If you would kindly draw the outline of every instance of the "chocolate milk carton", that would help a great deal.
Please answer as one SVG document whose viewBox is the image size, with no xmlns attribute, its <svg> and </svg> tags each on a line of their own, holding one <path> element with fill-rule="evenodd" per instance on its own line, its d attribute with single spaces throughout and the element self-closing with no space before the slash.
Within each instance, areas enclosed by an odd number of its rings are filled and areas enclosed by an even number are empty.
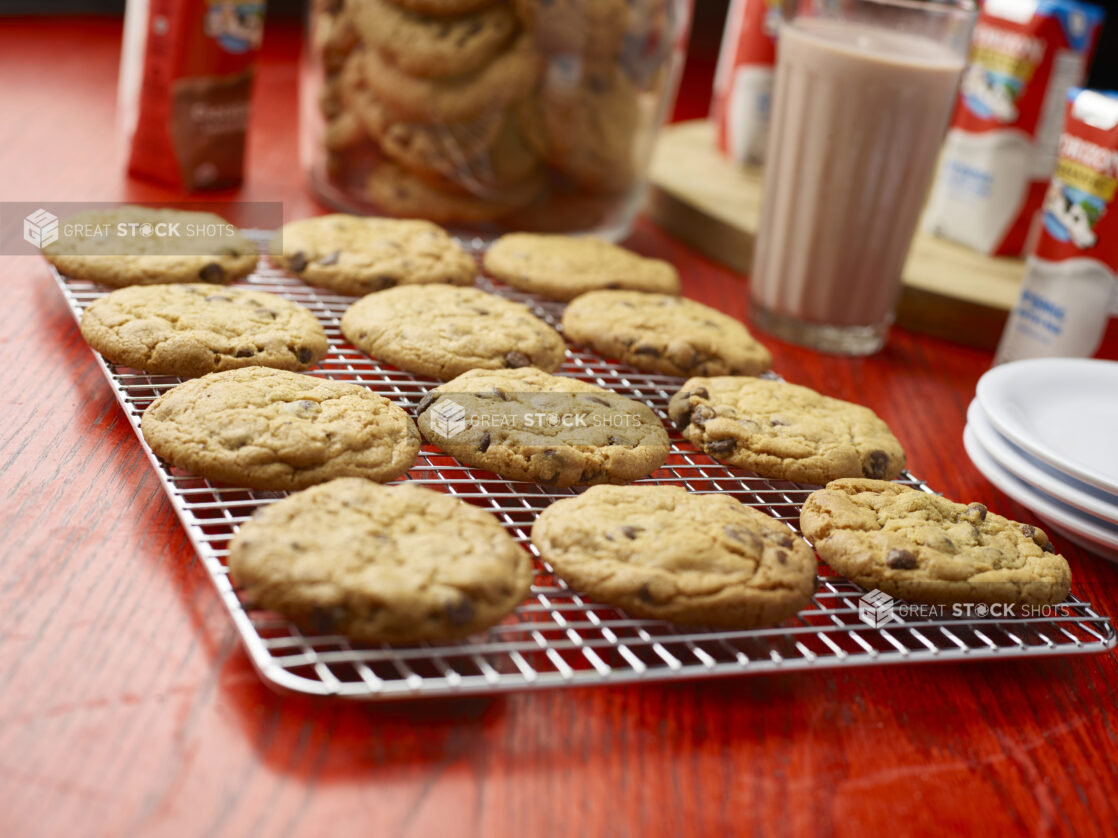
<svg viewBox="0 0 1118 838">
<path fill-rule="evenodd" d="M 762 164 L 764 159 L 769 122 L 774 71 L 776 38 L 781 12 L 781 0 L 733 0 L 729 10 L 715 76 L 711 117 L 716 126 L 718 147 L 727 156 L 741 164 Z"/>
<path fill-rule="evenodd" d="M 127 152 L 129 173 L 190 190 L 235 186 L 242 181 L 245 140 L 255 56 L 261 42 L 265 3 L 218 0 L 129 0 L 126 13 L 118 105 Z"/>
<path fill-rule="evenodd" d="M 1105 13 L 1077 0 L 986 0 L 974 30 L 969 60 L 924 220 L 924 229 L 991 255 L 1016 255 L 1023 252 L 1033 217 L 1041 205 L 1055 160 L 1066 90 L 1083 82 Z"/>
<path fill-rule="evenodd" d="M 1034 357 L 1086 357 L 1094 354 L 1104 334 L 1114 296 L 1118 271 L 1118 93 L 1072 90 L 1069 95 L 1065 128 L 1059 139 L 1056 169 L 1045 195 L 1018 303 L 1009 319 L 996 355 L 995 363 Z"/>
</svg>

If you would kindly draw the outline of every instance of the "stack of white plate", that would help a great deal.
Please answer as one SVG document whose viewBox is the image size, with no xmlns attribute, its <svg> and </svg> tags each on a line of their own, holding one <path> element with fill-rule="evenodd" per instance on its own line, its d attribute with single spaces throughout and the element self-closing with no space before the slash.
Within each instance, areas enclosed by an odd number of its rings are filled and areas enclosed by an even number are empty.
<svg viewBox="0 0 1118 838">
<path fill-rule="evenodd" d="M 976 399 L 969 405 L 964 444 L 972 462 L 998 489 L 1037 514 L 1049 527 L 1085 549 L 1118 562 L 1118 362 L 1083 359 L 1032 359 L 995 367 L 979 380 Z"/>
</svg>

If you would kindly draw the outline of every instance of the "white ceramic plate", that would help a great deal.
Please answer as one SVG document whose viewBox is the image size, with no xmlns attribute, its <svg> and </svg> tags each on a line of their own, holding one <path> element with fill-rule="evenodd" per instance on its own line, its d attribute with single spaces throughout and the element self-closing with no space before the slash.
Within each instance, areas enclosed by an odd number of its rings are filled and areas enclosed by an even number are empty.
<svg viewBox="0 0 1118 838">
<path fill-rule="evenodd" d="M 1118 362 L 1088 359 L 1043 358 L 1020 361 L 996 367 L 981 377 L 977 389 L 977 398 L 991 423 L 1012 442 L 1060 471 L 1112 493 L 1118 493 Z"/>
<path fill-rule="evenodd" d="M 968 424 L 982 447 L 997 463 L 1016 477 L 1037 489 L 1083 512 L 1096 517 L 1109 524 L 1118 525 L 1118 496 L 1111 495 L 1097 488 L 1065 475 L 1019 448 L 999 433 L 989 421 L 978 401 L 974 399 L 968 408 L 967 417 Z"/>
<path fill-rule="evenodd" d="M 964 445 L 971 460 L 979 471 L 1006 495 L 1030 509 L 1052 527 L 1083 548 L 1111 561 L 1118 562 L 1118 529 L 1112 529 L 1088 519 L 1077 511 L 1042 493 L 1012 475 L 1001 467 L 981 446 L 969 425 L 964 431 Z"/>
</svg>

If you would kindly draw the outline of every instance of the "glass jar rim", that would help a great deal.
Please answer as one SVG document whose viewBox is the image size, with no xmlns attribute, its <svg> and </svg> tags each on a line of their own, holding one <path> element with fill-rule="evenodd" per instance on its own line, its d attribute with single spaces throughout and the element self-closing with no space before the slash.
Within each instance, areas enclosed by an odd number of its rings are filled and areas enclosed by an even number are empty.
<svg viewBox="0 0 1118 838">
<path fill-rule="evenodd" d="M 976 12 L 978 8 L 976 0 L 857 0 L 857 2 L 888 7 L 892 7 L 916 10 L 937 14 L 948 14 L 957 13 L 970 14 Z"/>
</svg>

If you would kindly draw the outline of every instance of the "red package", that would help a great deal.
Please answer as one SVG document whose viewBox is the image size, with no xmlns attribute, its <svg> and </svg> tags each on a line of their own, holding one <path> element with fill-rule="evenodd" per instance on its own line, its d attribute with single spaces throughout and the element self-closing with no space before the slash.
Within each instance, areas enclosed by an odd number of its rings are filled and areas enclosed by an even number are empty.
<svg viewBox="0 0 1118 838">
<path fill-rule="evenodd" d="M 738 163 L 763 163 L 768 128 L 776 48 L 776 37 L 780 19 L 781 0 L 734 0 L 729 10 L 715 77 L 711 116 L 716 125 L 718 149 Z"/>
<path fill-rule="evenodd" d="M 189 190 L 233 187 L 242 181 L 245 141 L 255 57 L 262 38 L 265 3 L 216 0 L 130 0 L 127 8 L 120 80 L 119 105 L 128 157 L 127 172 Z"/>
</svg>

